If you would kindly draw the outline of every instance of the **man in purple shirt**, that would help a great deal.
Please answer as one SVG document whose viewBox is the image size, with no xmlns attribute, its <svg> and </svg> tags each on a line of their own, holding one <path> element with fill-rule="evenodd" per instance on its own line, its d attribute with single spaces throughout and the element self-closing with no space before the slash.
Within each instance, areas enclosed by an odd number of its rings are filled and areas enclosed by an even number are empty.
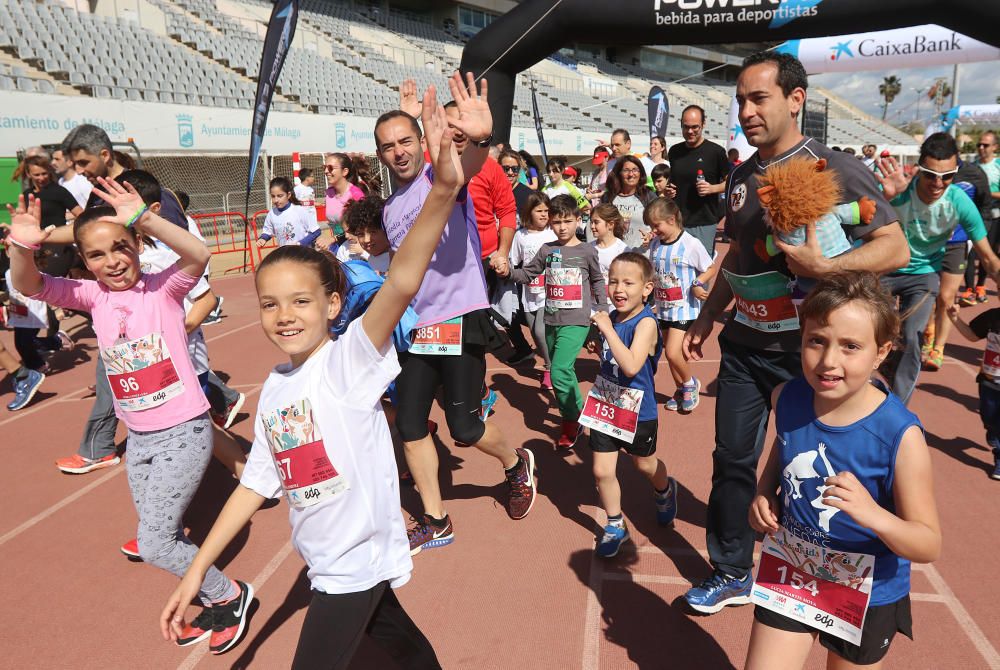
<svg viewBox="0 0 1000 670">
<path fill-rule="evenodd" d="M 472 445 L 502 462 L 509 488 L 508 513 L 514 520 L 526 517 L 535 499 L 534 456 L 528 449 L 509 447 L 497 426 L 480 417 L 481 396 L 486 370 L 485 350 L 494 332 L 485 311 L 489 306 L 481 257 L 481 245 L 471 200 L 464 188 L 456 200 L 444 233 L 412 306 L 419 316 L 410 350 L 399 354 L 401 372 L 396 382 L 397 402 L 396 426 L 404 443 L 407 464 L 422 501 L 424 513 L 408 531 L 412 554 L 451 543 L 455 537 L 452 523 L 445 510 L 439 489 L 437 452 L 428 428 L 429 411 L 439 389 L 450 433 L 457 442 Z M 430 163 L 425 163 L 421 141 L 422 132 L 414 117 L 395 109 L 378 118 L 374 131 L 379 159 L 394 175 L 397 189 L 384 205 L 383 224 L 392 249 L 398 249 L 423 205 L 435 177 Z M 467 182 L 476 175 L 485 161 L 492 135 L 492 119 L 486 100 L 486 81 L 479 92 L 470 73 L 464 83 L 457 72 L 448 82 L 459 113 L 448 118 L 446 123 L 470 139 L 460 158 Z M 439 137 L 428 135 L 426 144 L 433 153 L 439 145 Z M 423 105 L 437 104 L 432 89 L 425 92 Z"/>
</svg>

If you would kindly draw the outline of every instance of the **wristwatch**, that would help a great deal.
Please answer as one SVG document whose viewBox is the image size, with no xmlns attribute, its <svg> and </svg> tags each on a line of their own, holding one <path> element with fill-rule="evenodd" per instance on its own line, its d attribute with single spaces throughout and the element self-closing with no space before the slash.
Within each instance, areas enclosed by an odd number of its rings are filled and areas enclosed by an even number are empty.
<svg viewBox="0 0 1000 670">
<path fill-rule="evenodd" d="M 704 288 L 702 289 L 707 289 L 707 285 L 704 283 L 696 279 L 691 284 L 692 288 L 697 287 Z"/>
<path fill-rule="evenodd" d="M 487 137 L 479 141 L 469 140 L 471 143 L 480 148 L 489 148 L 492 143 L 493 139 L 492 131 Z"/>
</svg>

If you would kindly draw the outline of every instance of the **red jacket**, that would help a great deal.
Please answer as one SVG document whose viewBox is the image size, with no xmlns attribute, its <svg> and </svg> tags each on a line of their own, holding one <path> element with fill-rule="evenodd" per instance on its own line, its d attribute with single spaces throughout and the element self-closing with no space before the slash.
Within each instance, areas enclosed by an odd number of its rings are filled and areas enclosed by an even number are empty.
<svg viewBox="0 0 1000 670">
<path fill-rule="evenodd" d="M 482 259 L 497 251 L 499 244 L 499 228 L 508 228 L 516 231 L 516 205 L 512 188 L 498 162 L 488 157 L 479 173 L 472 178 L 468 185 L 468 192 L 472 198 L 477 225 L 482 246 Z"/>
</svg>

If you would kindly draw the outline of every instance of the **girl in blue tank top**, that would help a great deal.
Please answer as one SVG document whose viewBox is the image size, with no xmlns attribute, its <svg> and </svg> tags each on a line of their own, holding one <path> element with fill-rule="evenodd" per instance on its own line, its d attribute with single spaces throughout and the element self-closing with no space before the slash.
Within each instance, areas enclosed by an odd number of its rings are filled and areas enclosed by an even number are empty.
<svg viewBox="0 0 1000 670">
<path fill-rule="evenodd" d="M 897 631 L 912 637 L 909 602 L 910 562 L 934 562 L 940 553 L 941 535 L 933 492 L 930 458 L 919 420 L 893 395 L 871 381 L 871 375 L 888 354 L 899 331 L 899 316 L 874 274 L 865 272 L 835 275 L 821 279 L 801 306 L 803 375 L 776 389 L 773 398 L 777 437 L 758 483 L 758 495 L 750 507 L 749 524 L 768 536 L 752 600 L 757 603 L 746 668 L 757 668 L 776 663 L 784 667 L 799 667 L 804 663 L 818 628 L 820 642 L 834 655 L 859 666 L 880 663 Z M 800 581 L 782 581 L 790 570 L 769 568 L 783 545 Z M 830 607 L 830 596 L 868 604 L 858 607 L 856 620 Z M 843 628 L 841 619 L 860 629 L 860 640 L 848 641 L 850 634 L 830 633 Z M 768 593 L 797 593 L 803 598 L 772 598 Z"/>
<path fill-rule="evenodd" d="M 605 558 L 613 557 L 630 537 L 621 508 L 621 489 L 616 475 L 618 452 L 623 450 L 630 455 L 637 468 L 653 485 L 657 521 L 662 525 L 671 525 L 676 515 L 676 482 L 668 476 L 665 464 L 656 455 L 658 428 L 654 381 L 657 363 L 662 351 L 662 342 L 654 314 L 645 302 L 653 289 L 653 268 L 648 258 L 636 252 L 626 252 L 615 258 L 609 269 L 608 295 L 614 308 L 613 313 L 597 312 L 590 317 L 601 333 L 601 367 L 600 374 L 584 405 L 580 421 L 590 428 L 589 446 L 594 453 L 593 469 L 602 506 L 607 514 L 608 522 L 597 542 L 596 554 Z"/>
</svg>

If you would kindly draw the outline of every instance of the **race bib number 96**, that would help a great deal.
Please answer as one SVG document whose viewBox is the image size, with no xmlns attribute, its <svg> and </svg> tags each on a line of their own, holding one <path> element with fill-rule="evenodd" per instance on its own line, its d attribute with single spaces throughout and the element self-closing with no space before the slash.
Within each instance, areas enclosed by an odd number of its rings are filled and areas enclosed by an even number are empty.
<svg viewBox="0 0 1000 670">
<path fill-rule="evenodd" d="M 101 354 L 104 361 L 110 387 L 119 407 L 126 411 L 140 411 L 159 406 L 182 393 L 184 386 L 171 359 L 166 342 L 159 333 L 153 333 L 127 342 L 120 343 L 102 350 Z"/>
</svg>

